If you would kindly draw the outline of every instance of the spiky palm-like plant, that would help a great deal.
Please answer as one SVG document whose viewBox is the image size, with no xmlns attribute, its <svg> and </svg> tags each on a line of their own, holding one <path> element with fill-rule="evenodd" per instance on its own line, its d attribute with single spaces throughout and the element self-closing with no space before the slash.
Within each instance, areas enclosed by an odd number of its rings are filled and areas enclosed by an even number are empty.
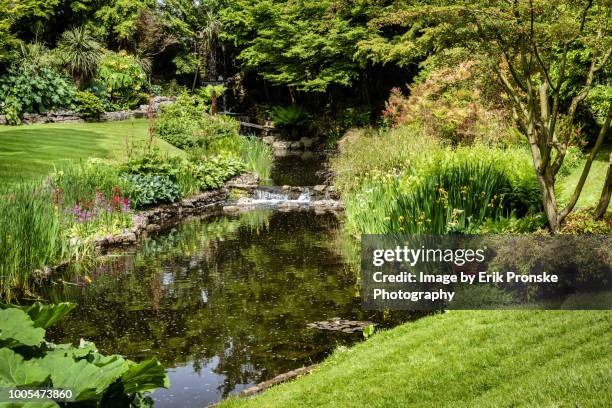
<svg viewBox="0 0 612 408">
<path fill-rule="evenodd" d="M 62 35 L 59 43 L 59 47 L 63 61 L 66 67 L 79 87 L 88 79 L 92 77 L 96 72 L 103 54 L 103 50 L 100 44 L 90 33 L 86 27 L 82 26 L 67 30 Z"/>
</svg>

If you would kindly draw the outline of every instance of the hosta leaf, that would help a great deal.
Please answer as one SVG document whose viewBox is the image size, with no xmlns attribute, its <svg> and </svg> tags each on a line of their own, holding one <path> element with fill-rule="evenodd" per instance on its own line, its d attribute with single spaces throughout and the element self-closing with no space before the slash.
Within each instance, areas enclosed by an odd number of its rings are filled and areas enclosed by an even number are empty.
<svg viewBox="0 0 612 408">
<path fill-rule="evenodd" d="M 0 310 L 0 346 L 11 348 L 20 345 L 33 346 L 37 346 L 41 344 L 44 338 L 45 329 L 35 327 L 30 317 L 22 310 L 14 308 Z"/>
<path fill-rule="evenodd" d="M 122 375 L 122 380 L 125 392 L 128 394 L 139 392 L 151 391 L 161 387 L 167 388 L 170 386 L 170 382 L 164 368 L 157 359 L 146 360 L 140 363 L 131 365 L 126 373 Z"/>
<path fill-rule="evenodd" d="M 7 348 L 2 348 L 0 351 L 0 387 L 33 386 L 37 386 L 43 383 L 49 376 L 49 372 L 39 366 L 36 360 L 31 360 L 25 361 L 22 356 Z"/>
</svg>

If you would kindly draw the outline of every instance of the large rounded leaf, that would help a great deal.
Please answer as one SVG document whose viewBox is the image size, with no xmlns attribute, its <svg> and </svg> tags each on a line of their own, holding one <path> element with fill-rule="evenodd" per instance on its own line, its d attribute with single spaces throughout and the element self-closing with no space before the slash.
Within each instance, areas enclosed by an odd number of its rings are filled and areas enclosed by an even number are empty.
<svg viewBox="0 0 612 408">
<path fill-rule="evenodd" d="M 31 360 L 25 361 L 22 356 L 5 347 L 0 350 L 0 387 L 5 387 L 10 388 L 18 386 L 37 386 L 46 381 L 49 376 L 49 372 L 38 365 L 36 360 Z"/>
<path fill-rule="evenodd" d="M 22 310 L 13 308 L 0 310 L 0 347 L 5 347 L 12 348 L 20 345 L 31 346 L 37 346 L 41 344 L 44 338 L 45 330 L 41 328 L 35 327 L 33 322 L 28 314 Z"/>
</svg>

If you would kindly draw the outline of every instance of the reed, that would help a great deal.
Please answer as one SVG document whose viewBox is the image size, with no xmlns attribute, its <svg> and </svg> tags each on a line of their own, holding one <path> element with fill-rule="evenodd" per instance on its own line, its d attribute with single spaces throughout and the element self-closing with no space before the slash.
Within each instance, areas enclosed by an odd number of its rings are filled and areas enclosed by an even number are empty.
<svg viewBox="0 0 612 408">
<path fill-rule="evenodd" d="M 243 142 L 241 154 L 244 162 L 249 170 L 254 172 L 263 180 L 269 180 L 273 163 L 273 154 L 271 148 L 256 137 L 246 137 Z"/>
<path fill-rule="evenodd" d="M 62 225 L 59 208 L 54 202 L 52 192 L 45 190 L 42 184 L 33 183 L 15 184 L 9 188 L 4 187 L 0 193 L 0 258 L 0 297 L 10 300 L 16 290 L 23 293 L 28 293 L 31 273 L 37 269 L 41 269 L 48 265 L 53 265 L 66 258 L 70 252 L 69 243 L 65 238 L 65 230 Z"/>
<path fill-rule="evenodd" d="M 498 220 L 522 209 L 521 204 L 513 199 L 511 179 L 505 172 L 490 164 L 482 163 L 461 162 L 438 168 L 437 172 L 416 180 L 409 180 L 404 177 L 388 176 L 365 183 L 358 194 L 349 196 L 347 202 L 348 225 L 356 233 L 429 233 L 442 234 L 452 232 L 465 232 L 470 226 L 478 225 L 488 220 Z"/>
</svg>

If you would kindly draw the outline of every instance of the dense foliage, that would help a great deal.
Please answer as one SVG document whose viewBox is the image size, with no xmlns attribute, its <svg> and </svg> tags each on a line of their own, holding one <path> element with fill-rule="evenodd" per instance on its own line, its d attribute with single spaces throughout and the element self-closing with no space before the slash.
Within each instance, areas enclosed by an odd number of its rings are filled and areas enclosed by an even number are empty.
<svg viewBox="0 0 612 408">
<path fill-rule="evenodd" d="M 104 113 L 104 107 L 102 103 L 98 97 L 91 92 L 87 91 L 78 91 L 76 95 L 75 107 L 77 111 L 86 118 L 97 118 L 100 114 Z"/>
<path fill-rule="evenodd" d="M 55 108 L 70 106 L 73 102 L 76 90 L 74 84 L 54 69 L 49 67 L 35 67 L 26 65 L 9 69 L 6 74 L 0 76 L 0 113 L 6 114 L 12 124 L 19 124 L 21 114 L 25 112 L 31 113 L 46 112 Z"/>
<path fill-rule="evenodd" d="M 482 224 L 535 214 L 541 209 L 539 190 L 526 149 L 519 147 L 493 148 L 480 144 L 452 148 L 439 139 L 425 135 L 414 126 L 398 128 L 381 134 L 361 132 L 341 142 L 342 153 L 333 162 L 337 185 L 340 189 L 346 204 L 347 225 L 351 233 L 407 233 L 426 232 L 430 233 L 473 232 Z"/>
<path fill-rule="evenodd" d="M 37 302 L 31 306 L 23 307 L 0 304 L 0 386 L 9 388 L 24 387 L 28 388 L 36 387 L 72 390 L 72 401 L 61 406 L 98 406 L 102 407 L 121 406 L 152 406 L 152 399 L 142 394 L 163 387 L 168 388 L 170 384 L 164 368 L 155 358 L 137 363 L 126 359 L 119 355 L 102 355 L 93 343 L 82 340 L 78 347 L 68 344 L 55 344 L 45 340 L 46 329 L 59 321 L 74 308 L 74 304 L 64 303 L 53 305 L 43 305 Z M 58 403 L 48 402 L 44 407 L 59 407 Z"/>
</svg>

